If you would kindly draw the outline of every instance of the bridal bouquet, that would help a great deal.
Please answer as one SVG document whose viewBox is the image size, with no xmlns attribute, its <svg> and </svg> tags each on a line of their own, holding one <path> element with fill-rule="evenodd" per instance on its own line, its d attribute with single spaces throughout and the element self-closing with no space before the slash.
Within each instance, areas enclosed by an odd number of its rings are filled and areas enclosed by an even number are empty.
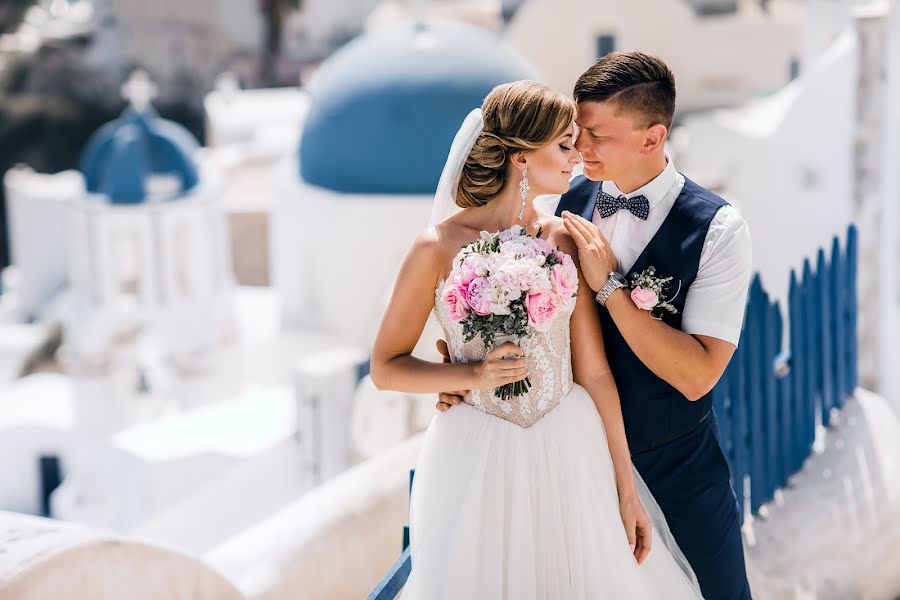
<svg viewBox="0 0 900 600">
<path fill-rule="evenodd" d="M 578 283 L 578 272 L 571 257 L 540 238 L 541 230 L 532 238 L 520 225 L 494 234 L 483 231 L 479 239 L 463 247 L 456 257 L 440 298 L 452 320 L 462 323 L 465 341 L 470 341 L 480 334 L 486 348 L 527 337 L 535 332 L 547 330 L 560 310 L 565 308 L 575 299 Z M 527 378 L 495 389 L 495 395 L 505 400 L 526 393 L 531 384 Z"/>
</svg>

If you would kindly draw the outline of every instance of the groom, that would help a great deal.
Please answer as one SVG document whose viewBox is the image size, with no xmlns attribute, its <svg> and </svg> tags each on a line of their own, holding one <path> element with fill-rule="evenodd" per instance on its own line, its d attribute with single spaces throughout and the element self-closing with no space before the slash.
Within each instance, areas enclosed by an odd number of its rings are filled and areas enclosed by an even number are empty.
<svg viewBox="0 0 900 600">
<path fill-rule="evenodd" d="M 620 394 L 625 427 L 633 462 L 663 510 L 672 533 L 693 568 L 706 600 L 749 599 L 737 503 L 731 488 L 729 468 L 718 442 L 718 429 L 710 392 L 728 365 L 739 339 L 751 272 L 751 242 L 746 224 L 734 209 L 722 199 L 678 173 L 663 146 L 671 126 L 676 101 L 673 74 L 661 60 L 639 52 L 608 54 L 579 78 L 574 90 L 580 130 L 575 148 L 583 155 L 585 177 L 575 180 L 556 208 L 577 245 L 585 279 L 596 293 L 607 356 Z M 676 312 L 642 310 L 630 294 L 631 277 L 653 267 L 656 277 L 672 278 L 665 295 Z"/>
<path fill-rule="evenodd" d="M 678 173 L 664 146 L 671 127 L 675 103 L 674 77 L 662 60 L 636 51 L 606 55 L 579 78 L 574 91 L 580 129 L 575 146 L 584 158 L 584 177 L 576 178 L 556 209 L 578 246 L 581 268 L 596 297 L 607 355 L 620 395 L 625 428 L 633 462 L 663 511 L 675 539 L 694 570 L 706 600 L 745 600 L 751 597 L 746 576 L 738 510 L 727 463 L 718 442 L 718 427 L 710 392 L 723 373 L 738 344 L 751 273 L 751 243 L 746 223 L 727 202 Z M 655 298 L 644 291 L 633 300 L 630 288 L 632 274 L 650 274 L 651 267 L 656 278 L 671 278 L 664 295 L 674 311 L 649 308 Z M 443 411 L 460 400 L 456 395 L 442 394 L 438 408 Z"/>
</svg>

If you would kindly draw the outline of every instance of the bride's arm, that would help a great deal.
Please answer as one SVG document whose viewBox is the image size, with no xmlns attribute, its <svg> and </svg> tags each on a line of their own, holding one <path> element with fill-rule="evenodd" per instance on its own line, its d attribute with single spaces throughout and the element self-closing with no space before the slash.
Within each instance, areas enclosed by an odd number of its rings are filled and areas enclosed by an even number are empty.
<svg viewBox="0 0 900 600">
<path fill-rule="evenodd" d="M 575 307 L 570 324 L 573 375 L 575 382 L 584 387 L 591 397 L 602 419 L 613 464 L 621 512 L 630 543 L 638 544 L 634 552 L 639 563 L 649 554 L 651 526 L 637 495 L 630 454 L 625 433 L 619 394 L 605 352 L 600 320 L 595 305 L 593 292 L 586 282 L 579 266 L 579 285 Z M 559 248 L 571 256 L 578 265 L 577 247 L 569 235 L 561 235 L 559 241 Z"/>
<path fill-rule="evenodd" d="M 437 234 L 433 228 L 419 235 L 404 260 L 397 278 L 391 299 L 384 315 L 374 344 L 371 362 L 371 378 L 377 389 L 419 393 L 434 393 L 452 390 L 496 387 L 525 377 L 525 363 L 523 359 L 502 360 L 502 354 L 521 351 L 512 345 L 504 344 L 490 353 L 482 363 L 436 363 L 413 357 L 411 353 L 417 344 L 434 304 L 437 281 L 444 262 L 449 262 L 442 251 Z"/>
<path fill-rule="evenodd" d="M 636 492 L 629 451 L 626 439 L 618 391 L 605 352 L 600 321 L 594 305 L 593 292 L 587 284 L 579 267 L 579 285 L 575 308 L 570 322 L 573 374 L 575 382 L 585 388 L 592 398 L 602 419 L 606 432 L 620 496 Z M 568 253 L 574 249 L 561 242 L 559 248 Z M 577 247 L 573 259 L 577 262 Z"/>
</svg>

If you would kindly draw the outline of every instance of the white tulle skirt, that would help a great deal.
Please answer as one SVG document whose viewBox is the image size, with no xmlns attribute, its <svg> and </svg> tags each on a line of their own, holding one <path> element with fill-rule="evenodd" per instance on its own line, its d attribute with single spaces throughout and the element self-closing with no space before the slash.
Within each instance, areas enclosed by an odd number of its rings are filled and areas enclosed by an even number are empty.
<svg viewBox="0 0 900 600">
<path fill-rule="evenodd" d="M 638 566 L 631 552 L 621 520 L 613 469 L 602 421 L 587 391 L 577 384 L 558 406 L 532 427 L 523 428 L 464 404 L 436 415 L 425 436 L 414 479 L 410 511 L 412 571 L 402 594 L 403 600 L 502 600 L 695 599 L 701 596 L 692 572 L 669 534 L 660 511 L 637 474 L 639 494 L 655 526 L 650 556 Z"/>
</svg>

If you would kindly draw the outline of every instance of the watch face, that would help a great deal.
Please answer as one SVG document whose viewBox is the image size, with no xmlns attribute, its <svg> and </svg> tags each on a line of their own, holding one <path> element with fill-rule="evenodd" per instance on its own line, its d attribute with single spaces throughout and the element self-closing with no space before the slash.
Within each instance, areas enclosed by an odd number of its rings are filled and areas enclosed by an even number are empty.
<svg viewBox="0 0 900 600">
<path fill-rule="evenodd" d="M 617 283 L 624 286 L 627 286 L 627 281 L 624 276 L 618 273 L 614 273 L 616 274 L 611 275 L 611 279 L 612 279 Z"/>
</svg>

